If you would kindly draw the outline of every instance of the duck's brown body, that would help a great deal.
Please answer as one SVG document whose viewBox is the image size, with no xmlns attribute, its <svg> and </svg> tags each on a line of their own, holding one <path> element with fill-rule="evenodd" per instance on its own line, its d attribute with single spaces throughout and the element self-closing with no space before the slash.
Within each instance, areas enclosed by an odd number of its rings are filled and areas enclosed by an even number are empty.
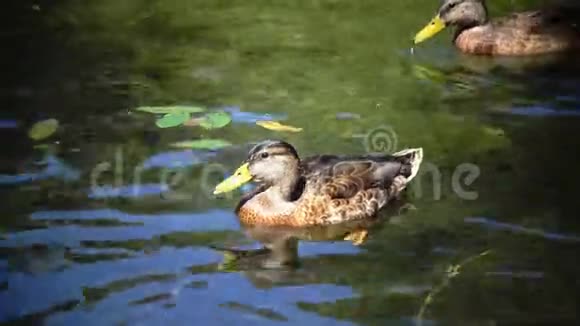
<svg viewBox="0 0 580 326">
<path fill-rule="evenodd" d="M 400 192 L 397 186 L 393 185 L 390 189 L 368 189 L 360 192 L 350 198 L 334 198 L 329 194 L 311 194 L 305 193 L 305 197 L 288 206 L 285 210 L 275 199 L 270 199 L 268 193 L 264 192 L 257 195 L 238 211 L 238 215 L 242 223 L 246 225 L 266 225 L 270 226 L 279 225 L 289 226 L 326 225 L 372 217 L 386 204 L 388 200 L 394 198 L 394 194 Z"/>
<path fill-rule="evenodd" d="M 557 11 L 530 11 L 526 12 L 515 13 L 507 17 L 497 19 L 482 25 L 463 29 L 459 29 L 454 40 L 455 45 L 463 52 L 470 54 L 515 56 L 524 55 L 534 55 L 568 51 L 580 50 L 580 29 L 565 19 L 566 17 Z"/>
<path fill-rule="evenodd" d="M 293 185 L 291 201 L 280 195 L 285 192 L 279 185 L 268 186 L 264 184 L 242 198 L 236 210 L 242 224 L 246 225 L 291 226 L 326 225 L 374 217 L 378 211 L 392 199 L 398 196 L 408 183 L 416 174 L 422 158 L 422 151 L 418 149 L 405 151 L 392 155 L 345 157 L 326 155 L 312 157 L 302 161 L 296 181 Z"/>
<path fill-rule="evenodd" d="M 480 55 L 519 56 L 544 54 L 580 50 L 580 7 L 570 5 L 554 7 L 546 7 L 540 10 L 515 13 L 505 17 L 493 19 L 489 17 L 485 0 L 443 0 L 436 16 L 415 36 L 414 43 L 419 43 L 435 35 L 446 27 L 451 26 L 455 27 L 454 44 L 464 53 Z"/>
</svg>

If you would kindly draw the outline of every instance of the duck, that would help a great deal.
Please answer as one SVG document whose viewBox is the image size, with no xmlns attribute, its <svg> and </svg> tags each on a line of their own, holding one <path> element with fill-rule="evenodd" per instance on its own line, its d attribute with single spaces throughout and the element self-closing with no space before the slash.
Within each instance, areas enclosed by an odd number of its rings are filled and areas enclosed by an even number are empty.
<svg viewBox="0 0 580 326">
<path fill-rule="evenodd" d="M 437 14 L 425 27 L 418 32 L 414 38 L 414 44 L 420 43 L 430 38 L 450 25 L 456 27 L 453 42 L 458 49 L 466 54 L 498 56 L 522 56 L 566 52 L 580 49 L 580 27 L 578 23 L 580 16 L 580 10 L 576 8 L 553 7 L 539 10 L 514 13 L 508 16 L 490 20 L 485 0 L 443 0 Z"/>
<path fill-rule="evenodd" d="M 214 194 L 218 195 L 230 192 L 251 181 L 256 182 L 258 187 L 242 196 L 236 207 L 235 212 L 243 226 L 270 226 L 299 227 L 334 224 L 375 218 L 380 210 L 395 199 L 399 198 L 409 183 L 418 173 L 423 157 L 423 148 L 410 148 L 391 154 L 344 155 L 322 154 L 301 159 L 293 146 L 282 140 L 266 140 L 255 145 L 249 152 L 247 157 L 232 175 L 221 182 L 215 187 Z M 367 236 L 364 229 L 359 232 L 352 232 L 345 237 L 354 242 L 359 242 Z"/>
</svg>

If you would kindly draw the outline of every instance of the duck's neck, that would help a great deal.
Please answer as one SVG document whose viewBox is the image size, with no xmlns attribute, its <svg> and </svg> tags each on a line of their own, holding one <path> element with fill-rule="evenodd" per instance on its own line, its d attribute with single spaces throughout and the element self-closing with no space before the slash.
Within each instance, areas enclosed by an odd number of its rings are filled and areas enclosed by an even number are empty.
<svg viewBox="0 0 580 326">
<path fill-rule="evenodd" d="M 456 40 L 457 42 L 458 37 L 464 32 L 468 31 L 476 27 L 483 26 L 487 24 L 487 22 L 482 22 L 484 23 L 473 23 L 462 25 L 458 25 L 455 31 L 453 39 L 455 43 Z"/>
<path fill-rule="evenodd" d="M 284 201 L 295 201 L 299 196 L 301 192 L 300 189 L 302 181 L 301 172 L 297 166 L 291 169 L 288 169 L 287 173 L 282 180 L 281 180 L 275 185 L 273 187 L 275 190 Z"/>
<path fill-rule="evenodd" d="M 462 32 L 478 26 L 486 25 L 489 22 L 487 9 L 484 3 L 482 3 L 474 8 L 472 13 L 467 17 L 455 23 L 457 27 L 455 33 L 455 38 L 457 38 Z"/>
</svg>

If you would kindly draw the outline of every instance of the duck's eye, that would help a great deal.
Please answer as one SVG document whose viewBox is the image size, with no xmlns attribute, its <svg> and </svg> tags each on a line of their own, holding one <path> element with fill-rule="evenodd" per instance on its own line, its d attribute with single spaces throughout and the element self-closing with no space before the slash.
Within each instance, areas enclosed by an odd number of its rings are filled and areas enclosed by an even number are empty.
<svg viewBox="0 0 580 326">
<path fill-rule="evenodd" d="M 260 156 L 263 160 L 264 159 L 269 157 L 269 153 L 268 152 L 264 152 L 260 154 Z"/>
<path fill-rule="evenodd" d="M 453 9 L 457 4 L 458 3 L 450 3 L 448 6 L 449 9 Z"/>
</svg>

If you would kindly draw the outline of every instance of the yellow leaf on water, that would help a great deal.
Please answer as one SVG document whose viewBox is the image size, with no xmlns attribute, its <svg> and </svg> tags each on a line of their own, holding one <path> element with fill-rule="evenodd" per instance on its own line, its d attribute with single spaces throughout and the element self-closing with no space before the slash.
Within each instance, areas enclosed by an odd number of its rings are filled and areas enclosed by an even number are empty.
<svg viewBox="0 0 580 326">
<path fill-rule="evenodd" d="M 299 132 L 303 130 L 302 128 L 286 125 L 279 123 L 281 122 L 273 121 L 256 121 L 256 124 L 267 129 L 278 131 Z"/>
<path fill-rule="evenodd" d="M 47 138 L 57 131 L 59 124 L 58 120 L 54 119 L 46 119 L 48 120 L 43 120 L 36 123 L 29 129 L 28 134 L 31 139 L 36 140 L 41 140 Z"/>
</svg>

